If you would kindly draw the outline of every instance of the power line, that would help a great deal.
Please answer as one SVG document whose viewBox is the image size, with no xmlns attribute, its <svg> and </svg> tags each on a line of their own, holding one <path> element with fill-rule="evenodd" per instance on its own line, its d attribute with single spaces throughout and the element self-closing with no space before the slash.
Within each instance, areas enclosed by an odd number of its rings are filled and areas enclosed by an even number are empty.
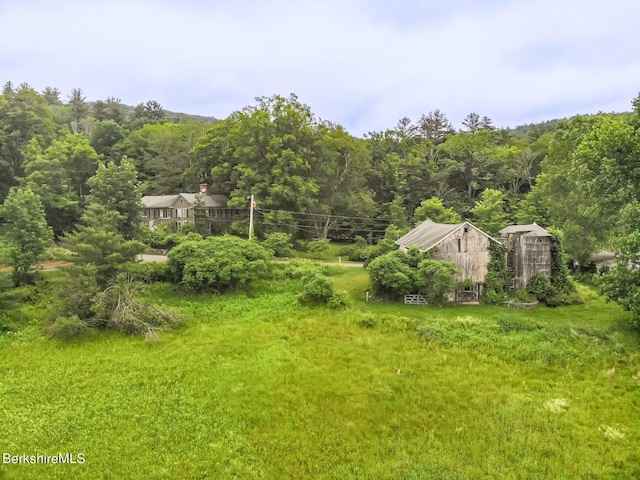
<svg viewBox="0 0 640 480">
<path fill-rule="evenodd" d="M 311 216 L 324 217 L 351 219 L 365 220 L 372 221 L 382 221 L 392 223 L 393 219 L 383 218 L 362 217 L 352 216 L 339 215 L 327 214 L 323 214 L 307 212 L 302 212 L 270 209 L 260 208 L 255 209 L 261 213 L 265 212 L 286 213 Z"/>
</svg>

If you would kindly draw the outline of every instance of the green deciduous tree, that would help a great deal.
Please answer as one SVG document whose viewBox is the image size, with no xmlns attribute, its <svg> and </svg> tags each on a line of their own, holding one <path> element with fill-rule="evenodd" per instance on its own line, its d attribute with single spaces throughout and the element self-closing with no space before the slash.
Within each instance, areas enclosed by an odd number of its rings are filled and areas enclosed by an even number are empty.
<svg viewBox="0 0 640 480">
<path fill-rule="evenodd" d="M 25 177 L 23 183 L 38 193 L 43 202 L 48 222 L 53 228 L 55 236 L 59 236 L 66 232 L 70 232 L 79 220 L 84 204 L 84 196 L 89 192 L 88 179 L 95 174 L 98 163 L 98 156 L 84 136 L 67 134 L 43 151 L 37 141 L 32 140 L 24 150 L 25 159 L 24 164 Z"/>
<path fill-rule="evenodd" d="M 500 229 L 504 228 L 508 223 L 508 218 L 506 212 L 505 198 L 504 193 L 498 190 L 490 189 L 486 189 L 482 194 L 480 200 L 476 202 L 475 206 L 471 211 L 474 216 L 476 225 L 490 235 L 496 236 Z"/>
<path fill-rule="evenodd" d="M 564 231 L 566 251 L 581 264 L 587 263 L 592 253 L 601 246 L 606 245 L 616 232 L 618 214 L 624 206 L 640 197 L 640 171 L 637 167 L 640 157 L 640 136 L 625 118 L 607 115 L 599 115 L 588 117 L 577 117 L 567 122 L 560 123 L 549 148 L 549 154 L 542 163 L 543 173 L 538 180 L 536 188 L 553 224 Z"/>
<path fill-rule="evenodd" d="M 446 142 L 440 146 L 441 154 L 455 162 L 455 172 L 452 176 L 452 183 L 458 191 L 463 192 L 464 201 L 467 206 L 471 206 L 475 199 L 477 192 L 496 185 L 496 178 L 500 165 L 494 155 L 494 151 L 499 139 L 497 133 L 487 129 L 481 129 L 468 132 L 461 132 L 448 138 Z"/>
<path fill-rule="evenodd" d="M 636 328 L 640 330 L 640 202 L 634 201 L 625 207 L 621 215 L 621 224 L 625 225 L 614 243 L 614 247 L 616 251 L 616 266 L 608 271 L 602 278 L 600 284 L 600 290 L 608 299 L 619 304 L 626 310 L 632 312 L 632 321 Z"/>
<path fill-rule="evenodd" d="M 32 280 L 32 268 L 35 264 L 38 257 L 52 242 L 53 232 L 46 222 L 43 206 L 38 196 L 28 188 L 12 188 L 4 203 L 1 212 L 5 220 L 5 237 L 10 263 L 13 268 L 13 278 L 15 286 Z"/>
<path fill-rule="evenodd" d="M 202 181 L 206 183 L 211 183 L 209 179 L 211 165 L 207 165 L 209 170 L 209 174 L 199 175 L 193 167 L 193 160 L 190 152 L 207 127 L 191 123 L 177 125 L 173 124 L 167 124 L 147 125 L 140 129 L 133 132 L 120 142 L 112 147 L 111 157 L 115 160 L 125 155 L 133 160 L 139 173 L 139 179 L 147 184 L 147 189 L 146 193 L 155 195 L 194 191 Z M 215 193 L 222 192 L 218 189 Z"/>
<path fill-rule="evenodd" d="M 313 228 L 317 237 L 326 237 L 335 223 L 335 216 L 373 213 L 375 206 L 369 190 L 365 188 L 366 172 L 369 166 L 369 154 L 364 142 L 349 135 L 340 126 L 319 122 L 305 105 L 293 95 L 287 98 L 277 96 L 257 99 L 257 104 L 234 114 L 210 127 L 194 149 L 194 164 L 190 172 L 204 180 L 211 179 L 213 190 L 231 196 L 230 206 L 244 206 L 248 195 L 254 194 L 262 208 L 266 210 L 282 210 L 315 214 L 317 221 L 307 227 Z M 264 215 L 263 221 L 275 225 L 282 221 L 282 216 Z M 287 223 L 295 226 L 296 220 L 287 217 Z"/>
<path fill-rule="evenodd" d="M 461 222 L 461 217 L 453 210 L 444 206 L 441 199 L 437 197 L 433 197 L 429 199 L 422 201 L 416 209 L 414 213 L 414 219 L 416 226 L 426 220 L 430 220 L 437 223 L 444 223 L 455 224 Z"/>
<path fill-rule="evenodd" d="M 123 140 L 126 136 L 126 132 L 124 128 L 113 120 L 106 120 L 102 121 L 99 121 L 93 126 L 92 133 L 90 140 L 91 145 L 99 155 L 102 155 L 104 159 L 110 159 L 112 147 Z"/>
<path fill-rule="evenodd" d="M 6 85 L 0 103 L 0 173 L 0 201 L 4 199 L 10 187 L 18 184 L 18 178 L 23 177 L 23 149 L 33 138 L 37 138 L 40 145 L 44 147 L 49 145 L 55 134 L 56 129 L 49 106 L 42 96 L 30 89 L 13 90 L 11 86 Z"/>
</svg>

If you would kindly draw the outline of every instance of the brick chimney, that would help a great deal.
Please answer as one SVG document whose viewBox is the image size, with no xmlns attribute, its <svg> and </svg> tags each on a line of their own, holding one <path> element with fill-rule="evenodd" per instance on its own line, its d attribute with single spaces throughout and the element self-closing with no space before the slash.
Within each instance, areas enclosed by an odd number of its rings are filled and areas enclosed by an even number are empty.
<svg viewBox="0 0 640 480">
<path fill-rule="evenodd" d="M 209 185 L 205 183 L 201 183 L 199 189 L 199 193 L 203 196 L 209 196 Z"/>
</svg>

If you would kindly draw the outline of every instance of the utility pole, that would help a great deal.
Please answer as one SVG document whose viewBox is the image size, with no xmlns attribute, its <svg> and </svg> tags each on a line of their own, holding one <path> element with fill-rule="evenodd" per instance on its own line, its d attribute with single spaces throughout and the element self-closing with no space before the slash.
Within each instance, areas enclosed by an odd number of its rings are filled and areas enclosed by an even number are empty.
<svg viewBox="0 0 640 480">
<path fill-rule="evenodd" d="M 253 235 L 253 213 L 255 204 L 254 200 L 254 196 L 253 193 L 250 197 L 246 197 L 251 200 L 250 201 L 250 209 L 249 230 L 249 240 L 251 240 Z"/>
</svg>

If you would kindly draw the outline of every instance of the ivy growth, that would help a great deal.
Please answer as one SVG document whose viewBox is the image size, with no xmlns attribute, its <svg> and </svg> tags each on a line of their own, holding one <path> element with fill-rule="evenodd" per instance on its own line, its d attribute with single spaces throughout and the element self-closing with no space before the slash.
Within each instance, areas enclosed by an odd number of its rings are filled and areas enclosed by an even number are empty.
<svg viewBox="0 0 640 480">
<path fill-rule="evenodd" d="M 507 295 L 507 290 L 512 274 L 511 269 L 506 266 L 506 246 L 497 242 L 490 241 L 489 246 L 490 260 L 487 266 L 487 274 L 485 282 L 484 301 L 490 304 L 499 304 L 505 302 Z"/>
</svg>

